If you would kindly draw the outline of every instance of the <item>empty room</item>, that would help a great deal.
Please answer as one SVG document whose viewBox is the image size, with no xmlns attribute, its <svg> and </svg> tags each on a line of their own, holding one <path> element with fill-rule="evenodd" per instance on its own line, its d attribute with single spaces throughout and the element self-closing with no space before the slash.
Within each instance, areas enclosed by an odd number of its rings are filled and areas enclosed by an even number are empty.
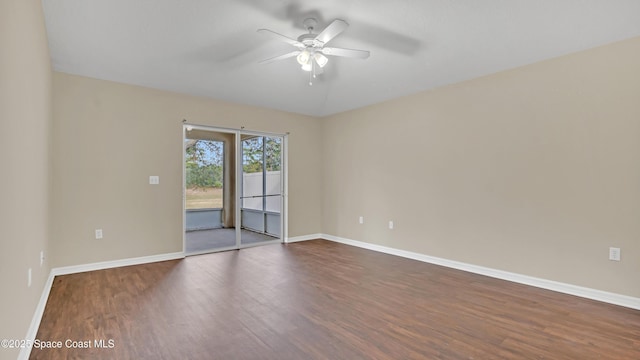
<svg viewBox="0 0 640 360">
<path fill-rule="evenodd" d="M 493 1 L 453 0 L 317 1 L 203 0 L 0 0 L 0 359 L 640 359 L 640 2 L 635 0 Z"/>
</svg>

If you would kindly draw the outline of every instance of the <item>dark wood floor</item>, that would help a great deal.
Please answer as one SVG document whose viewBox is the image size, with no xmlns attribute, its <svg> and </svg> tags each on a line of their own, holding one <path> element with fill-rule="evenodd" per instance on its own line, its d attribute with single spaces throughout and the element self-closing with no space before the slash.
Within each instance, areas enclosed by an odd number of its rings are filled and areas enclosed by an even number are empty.
<svg viewBox="0 0 640 360">
<path fill-rule="evenodd" d="M 640 311 L 606 304 L 321 240 L 283 245 L 271 245 L 236 251 L 190 257 L 182 260 L 127 267 L 56 277 L 37 337 L 41 340 L 88 340 L 93 344 L 94 339 L 113 340 L 114 348 L 32 350 L 32 359 L 640 359 Z"/>
</svg>

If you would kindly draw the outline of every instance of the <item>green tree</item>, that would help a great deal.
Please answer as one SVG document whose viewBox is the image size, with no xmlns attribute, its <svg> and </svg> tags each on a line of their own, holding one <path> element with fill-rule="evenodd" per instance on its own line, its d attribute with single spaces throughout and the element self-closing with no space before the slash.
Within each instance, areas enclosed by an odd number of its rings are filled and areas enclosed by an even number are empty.
<svg viewBox="0 0 640 360">
<path fill-rule="evenodd" d="M 190 139 L 185 141 L 186 153 L 186 184 L 188 188 L 222 187 L 223 181 L 223 143 L 218 141 L 206 140 L 196 140 Z"/>
<path fill-rule="evenodd" d="M 281 171 L 281 147 L 282 138 L 275 138 L 265 137 L 265 149 L 266 171 Z"/>
<path fill-rule="evenodd" d="M 243 140 L 242 144 L 243 168 L 243 172 L 248 173 L 262 172 L 263 141 L 263 137 L 254 137 L 247 139 Z"/>
<path fill-rule="evenodd" d="M 281 138 L 267 137 L 255 137 L 243 140 L 243 171 L 246 173 L 253 173 L 263 171 L 263 159 L 266 165 L 266 171 L 279 171 L 281 168 L 281 154 L 282 142 Z"/>
</svg>

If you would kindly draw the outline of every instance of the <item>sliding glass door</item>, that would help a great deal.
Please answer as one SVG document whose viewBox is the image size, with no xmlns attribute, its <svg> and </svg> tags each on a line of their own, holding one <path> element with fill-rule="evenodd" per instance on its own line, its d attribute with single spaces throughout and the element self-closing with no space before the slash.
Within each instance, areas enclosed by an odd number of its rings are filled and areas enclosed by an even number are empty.
<svg viewBox="0 0 640 360">
<path fill-rule="evenodd" d="M 198 254 L 236 249 L 263 244 L 282 242 L 285 236 L 284 196 L 285 184 L 285 136 L 184 124 L 184 151 L 183 155 L 184 175 L 184 249 L 187 254 Z"/>
<path fill-rule="evenodd" d="M 240 205 L 241 217 L 241 245 L 247 245 L 277 240 L 281 238 L 283 191 L 283 158 L 282 154 L 283 144 L 283 137 L 271 136 L 244 134 L 241 137 L 241 153 L 242 164 Z"/>
</svg>

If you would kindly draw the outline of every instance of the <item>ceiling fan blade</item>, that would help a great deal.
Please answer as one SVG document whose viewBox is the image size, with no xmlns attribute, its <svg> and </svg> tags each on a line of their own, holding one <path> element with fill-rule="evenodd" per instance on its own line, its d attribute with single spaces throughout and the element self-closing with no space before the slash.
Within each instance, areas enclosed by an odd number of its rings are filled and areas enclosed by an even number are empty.
<svg viewBox="0 0 640 360">
<path fill-rule="evenodd" d="M 296 40 L 268 29 L 258 29 L 257 32 L 268 35 L 274 38 L 299 48 L 304 48 L 304 45 L 300 42 Z"/>
<path fill-rule="evenodd" d="M 345 20 L 336 19 L 321 32 L 316 36 L 315 40 L 321 41 L 324 45 L 325 44 L 345 30 L 349 25 Z"/>
<path fill-rule="evenodd" d="M 262 64 L 267 64 L 276 61 L 292 57 L 296 56 L 301 53 L 299 52 L 301 51 L 294 51 L 292 52 L 274 57 L 260 61 L 259 63 Z"/>
<path fill-rule="evenodd" d="M 370 55 L 370 51 L 350 49 L 338 48 L 325 47 L 321 49 L 322 53 L 326 55 L 343 57 L 354 58 L 367 59 Z"/>
</svg>

